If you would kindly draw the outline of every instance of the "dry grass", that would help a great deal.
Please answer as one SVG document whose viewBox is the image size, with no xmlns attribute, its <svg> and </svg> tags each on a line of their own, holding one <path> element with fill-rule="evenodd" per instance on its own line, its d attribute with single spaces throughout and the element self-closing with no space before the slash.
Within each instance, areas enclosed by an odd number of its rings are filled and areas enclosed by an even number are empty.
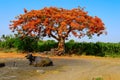
<svg viewBox="0 0 120 80">
<path fill-rule="evenodd" d="M 0 53 L 0 58 L 24 58 L 26 54 L 14 53 Z"/>
</svg>

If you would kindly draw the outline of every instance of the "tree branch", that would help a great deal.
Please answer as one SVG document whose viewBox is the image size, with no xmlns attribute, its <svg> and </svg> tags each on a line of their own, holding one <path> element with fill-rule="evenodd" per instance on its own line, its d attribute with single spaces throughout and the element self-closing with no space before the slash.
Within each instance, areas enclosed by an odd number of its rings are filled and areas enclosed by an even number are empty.
<svg viewBox="0 0 120 80">
<path fill-rule="evenodd" d="M 50 35 L 57 40 L 59 40 L 59 38 L 51 33 Z"/>
<path fill-rule="evenodd" d="M 68 37 L 69 32 L 70 33 L 72 29 L 70 28 L 66 34 L 65 37 Z"/>
</svg>

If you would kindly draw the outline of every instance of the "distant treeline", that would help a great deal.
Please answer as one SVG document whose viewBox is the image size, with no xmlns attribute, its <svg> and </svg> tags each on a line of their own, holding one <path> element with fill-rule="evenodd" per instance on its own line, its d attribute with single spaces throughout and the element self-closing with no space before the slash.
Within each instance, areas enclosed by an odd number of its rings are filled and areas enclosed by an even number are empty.
<svg viewBox="0 0 120 80">
<path fill-rule="evenodd" d="M 69 54 L 69 55 L 73 54 L 80 55 L 88 55 L 103 56 L 119 56 L 120 54 L 120 43 L 112 43 L 96 42 L 97 43 L 89 42 L 90 43 L 86 42 L 75 42 L 74 40 L 70 40 L 70 41 L 65 43 L 65 54 Z M 12 35 L 6 36 L 3 35 L 0 39 L 0 49 L 2 50 L 6 50 L 15 49 L 16 51 L 29 52 L 40 52 L 49 51 L 54 48 L 57 48 L 57 42 L 53 41 L 55 40 L 50 40 L 44 41 L 31 37 L 33 38 L 29 37 L 26 37 L 23 39 L 16 37 L 10 36 Z"/>
</svg>

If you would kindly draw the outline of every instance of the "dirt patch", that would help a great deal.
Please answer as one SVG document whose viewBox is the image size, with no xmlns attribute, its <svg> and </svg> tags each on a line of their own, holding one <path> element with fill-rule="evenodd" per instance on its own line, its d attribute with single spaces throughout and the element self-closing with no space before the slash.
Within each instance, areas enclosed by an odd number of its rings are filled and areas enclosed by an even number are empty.
<svg viewBox="0 0 120 80">
<path fill-rule="evenodd" d="M 98 79 L 103 80 L 120 80 L 120 59 L 118 58 L 103 58 L 91 56 L 74 56 L 70 57 L 66 56 L 62 57 L 49 57 L 53 60 L 54 66 L 46 67 L 36 67 L 30 66 L 28 60 L 23 57 L 27 54 L 6 53 L 8 54 L 2 53 L 0 53 L 0 62 L 4 62 L 6 63 L 6 67 L 0 68 L 0 80 L 94 80 Z M 33 54 L 36 55 L 41 56 L 38 54 Z"/>
</svg>

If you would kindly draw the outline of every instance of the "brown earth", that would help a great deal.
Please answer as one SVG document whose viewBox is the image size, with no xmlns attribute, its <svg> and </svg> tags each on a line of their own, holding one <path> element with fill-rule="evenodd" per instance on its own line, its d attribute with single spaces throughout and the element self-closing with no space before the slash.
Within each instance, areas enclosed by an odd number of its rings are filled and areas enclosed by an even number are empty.
<svg viewBox="0 0 120 80">
<path fill-rule="evenodd" d="M 0 53 L 0 62 L 4 62 L 6 63 L 6 67 L 0 68 L 0 80 L 120 80 L 120 59 L 118 58 L 105 58 L 90 56 L 75 56 L 67 57 L 69 56 L 55 57 L 56 56 L 49 57 L 53 60 L 54 66 L 46 67 L 35 67 L 28 65 L 28 60 L 26 60 L 24 56 L 27 54 L 7 53 Z M 33 54 L 35 55 L 42 56 L 39 54 Z"/>
</svg>

